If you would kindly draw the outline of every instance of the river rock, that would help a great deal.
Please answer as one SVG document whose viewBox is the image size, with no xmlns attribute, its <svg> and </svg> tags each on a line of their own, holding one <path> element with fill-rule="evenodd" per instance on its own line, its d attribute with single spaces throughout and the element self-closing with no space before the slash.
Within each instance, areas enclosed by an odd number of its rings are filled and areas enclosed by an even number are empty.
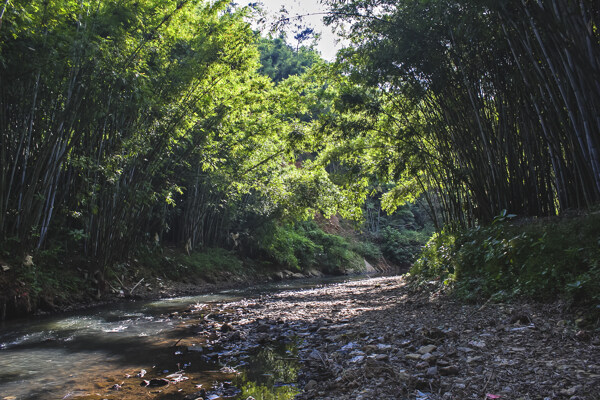
<svg viewBox="0 0 600 400">
<path fill-rule="evenodd" d="M 561 390 L 560 393 L 563 395 L 569 396 L 573 396 L 577 391 L 581 389 L 581 385 L 577 385 L 570 388 Z"/>
<path fill-rule="evenodd" d="M 309 276 L 318 277 L 322 277 L 324 274 L 320 271 L 316 269 L 312 268 L 314 269 L 308 269 L 306 272 L 307 275 Z"/>
<path fill-rule="evenodd" d="M 439 374 L 445 376 L 458 375 L 459 371 L 457 367 L 452 365 L 445 367 L 439 369 Z"/>
<path fill-rule="evenodd" d="M 417 352 L 423 355 L 428 354 L 426 353 L 431 353 L 437 349 L 437 346 L 433 345 L 425 345 L 427 346 L 423 346 L 418 349 Z"/>
<path fill-rule="evenodd" d="M 256 328 L 256 332 L 261 333 L 265 333 L 270 331 L 271 329 L 271 327 L 269 325 L 260 323 Z"/>
<path fill-rule="evenodd" d="M 484 341 L 478 340 L 471 340 L 473 341 L 469 341 L 469 345 L 470 345 L 477 348 L 482 349 L 486 347 L 486 345 Z"/>
<path fill-rule="evenodd" d="M 311 380 L 305 385 L 304 389 L 305 391 L 309 391 L 317 388 L 317 382 L 315 380 Z"/>
</svg>

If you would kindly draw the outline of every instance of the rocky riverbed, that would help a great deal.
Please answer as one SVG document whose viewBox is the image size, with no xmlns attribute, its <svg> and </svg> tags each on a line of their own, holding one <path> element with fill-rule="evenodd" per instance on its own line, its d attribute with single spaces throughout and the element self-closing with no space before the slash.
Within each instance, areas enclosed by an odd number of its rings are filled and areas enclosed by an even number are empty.
<svg viewBox="0 0 600 400">
<path fill-rule="evenodd" d="M 296 382 L 299 392 L 295 399 L 550 399 L 591 400 L 600 398 L 600 339 L 597 329 L 582 318 L 576 320 L 563 304 L 493 304 L 465 305 L 433 290 L 414 289 L 403 277 L 381 277 L 305 290 L 282 292 L 257 298 L 198 306 L 187 312 L 204 315 L 203 321 L 197 328 L 197 335 L 205 338 L 208 344 L 222 348 L 221 364 L 234 366 L 240 363 L 239 356 L 250 349 L 293 340 L 297 342 L 301 366 Z"/>
<path fill-rule="evenodd" d="M 434 283 L 418 287 L 401 277 L 378 277 L 341 282 L 285 281 L 274 287 L 267 285 L 245 291 L 224 291 L 217 294 L 136 304 L 128 303 L 87 314 L 50 318 L 33 325 L 12 323 L 13 334 L 5 334 L 0 345 L 0 400 L 60 398 L 131 400 L 145 398 L 168 400 L 218 400 L 399 399 L 403 400 L 496 399 L 527 400 L 539 399 L 600 400 L 600 336 L 597 323 L 558 301 L 550 304 L 516 302 L 512 304 L 485 303 L 471 306 L 455 301 Z"/>
</svg>

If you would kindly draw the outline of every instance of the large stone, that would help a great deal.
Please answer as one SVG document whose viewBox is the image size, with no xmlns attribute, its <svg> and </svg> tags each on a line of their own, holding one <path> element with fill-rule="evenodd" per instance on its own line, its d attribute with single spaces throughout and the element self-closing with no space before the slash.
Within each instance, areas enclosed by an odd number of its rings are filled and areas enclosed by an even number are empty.
<svg viewBox="0 0 600 400">
<path fill-rule="evenodd" d="M 365 258 L 364 260 L 365 268 L 365 272 L 368 273 L 377 273 L 377 271 Z"/>
</svg>

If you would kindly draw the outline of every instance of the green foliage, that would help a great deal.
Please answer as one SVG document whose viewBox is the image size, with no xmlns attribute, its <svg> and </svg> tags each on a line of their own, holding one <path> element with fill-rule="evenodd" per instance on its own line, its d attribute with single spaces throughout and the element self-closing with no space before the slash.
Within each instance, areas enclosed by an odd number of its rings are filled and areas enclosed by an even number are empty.
<svg viewBox="0 0 600 400">
<path fill-rule="evenodd" d="M 350 250 L 361 256 L 366 259 L 372 262 L 377 262 L 382 256 L 382 250 L 375 244 L 369 241 L 354 240 L 350 242 Z"/>
<path fill-rule="evenodd" d="M 189 255 L 180 251 L 168 250 L 162 251 L 159 249 L 138 249 L 135 264 L 141 266 L 140 270 L 151 272 L 154 276 L 176 280 L 194 280 L 197 278 L 208 278 L 212 279 L 215 275 L 232 273 L 240 275 L 244 273 L 243 263 L 239 257 L 231 251 L 221 248 L 215 248 L 208 247 L 191 252 Z M 120 272 L 127 274 L 127 267 Z"/>
<path fill-rule="evenodd" d="M 249 381 L 241 385 L 242 397 L 248 396 L 256 399 L 269 400 L 291 400 L 299 393 L 298 389 L 292 385 L 287 385 L 271 388 L 265 385 L 262 385 Z"/>
<path fill-rule="evenodd" d="M 279 226 L 275 225 L 271 235 L 262 238 L 260 245 L 267 255 L 279 264 L 293 269 L 300 270 L 303 266 L 310 267 L 316 265 L 317 255 L 324 249 L 296 230 L 291 226 Z"/>
<path fill-rule="evenodd" d="M 280 82 L 293 75 L 300 75 L 320 60 L 319 55 L 311 49 L 303 46 L 296 51 L 290 46 L 286 42 L 284 38 L 260 38 L 258 48 L 260 52 L 260 58 L 261 66 L 259 70 L 260 73 L 270 77 L 275 82 Z"/>
<path fill-rule="evenodd" d="M 453 284 L 458 294 L 469 299 L 481 299 L 493 296 L 520 295 L 543 299 L 551 299 L 559 295 L 567 295 L 576 301 L 600 303 L 600 215 L 596 213 L 584 216 L 536 221 L 525 223 L 498 222 L 491 226 L 457 232 L 444 231 L 431 239 L 410 273 L 424 279 L 437 279 Z"/>
<path fill-rule="evenodd" d="M 397 229 L 390 226 L 386 226 L 381 230 L 378 241 L 382 253 L 389 262 L 402 267 L 407 267 L 411 266 L 421 251 L 423 246 L 427 241 L 430 235 L 425 231 L 417 231 L 408 229 L 402 230 Z"/>
<path fill-rule="evenodd" d="M 267 257 L 272 259 L 277 263 L 286 267 L 300 270 L 314 268 L 329 273 L 340 273 L 346 271 L 359 270 L 363 268 L 362 258 L 355 250 L 350 241 L 340 236 L 325 233 L 314 221 L 306 221 L 293 224 L 278 225 L 274 224 L 266 227 L 259 233 L 260 237 L 257 242 L 258 247 L 264 252 Z"/>
<path fill-rule="evenodd" d="M 600 147 L 600 125 L 597 120 L 600 90 L 593 75 L 588 74 L 600 57 L 600 30 L 588 28 L 598 26 L 598 2 L 440 0 L 434 1 L 390 0 L 323 0 L 331 9 L 325 21 L 350 27 L 342 32 L 352 44 L 338 55 L 337 69 L 346 79 L 338 79 L 339 94 L 333 110 L 322 118 L 323 129 L 344 137 L 345 142 L 332 144 L 331 154 L 341 161 L 362 167 L 360 172 L 376 175 L 380 183 L 395 184 L 382 199 L 385 208 L 389 210 L 421 194 L 428 195 L 431 209 L 440 206 L 442 223 L 466 227 L 490 223 L 504 208 L 522 216 L 547 216 L 571 209 L 586 209 L 600 201 L 600 159 L 595 155 Z M 580 63 L 570 62 L 582 54 L 590 55 Z M 564 15 L 571 16 L 567 24 Z"/>
<path fill-rule="evenodd" d="M 411 269 L 410 273 L 421 278 L 437 278 L 443 280 L 451 276 L 453 277 L 456 269 L 457 263 L 454 257 L 455 253 L 454 246 L 457 239 L 457 233 L 445 230 L 441 232 L 434 233 L 423 249 L 417 260 Z"/>
<path fill-rule="evenodd" d="M 433 233 L 433 226 L 424 206 L 419 202 L 412 202 L 394 206 L 395 212 L 382 210 L 386 205 L 386 195 L 380 193 L 386 189 L 379 187 L 372 191 L 372 197 L 367 199 L 364 213 L 366 217 L 362 227 L 365 231 L 364 238 L 374 244 L 379 250 L 380 256 L 384 257 L 387 262 L 402 268 L 407 268 L 411 266 Z"/>
<path fill-rule="evenodd" d="M 39 298 L 43 297 L 52 301 L 65 301 L 70 298 L 76 298 L 90 288 L 89 282 L 86 282 L 84 278 L 79 271 L 75 270 L 64 263 L 64 250 L 58 247 L 54 247 L 40 252 L 34 253 L 31 263 L 25 263 L 15 262 L 16 278 L 21 285 L 23 285 L 23 290 L 28 291 L 30 299 L 34 303 L 39 302 Z"/>
<path fill-rule="evenodd" d="M 222 248 L 205 248 L 200 251 L 195 251 L 188 256 L 186 255 L 180 255 L 177 259 L 178 262 L 191 268 L 193 272 L 227 271 L 232 272 L 240 272 L 242 269 L 242 261 L 232 252 Z"/>
<path fill-rule="evenodd" d="M 251 215 L 258 215 L 263 221 L 304 219 L 318 211 L 328 215 L 340 212 L 360 217 L 361 181 L 351 188 L 343 188 L 332 181 L 324 165 L 308 160 L 319 144 L 310 136 L 311 122 L 325 106 L 326 81 L 308 69 L 320 62 L 318 55 L 307 47 L 292 49 L 281 39 L 257 39 L 245 19 L 246 9 L 230 10 L 227 2 L 149 0 L 110 2 L 60 0 L 54 2 L 11 0 L 0 31 L 1 63 L 0 142 L 6 145 L 0 155 L 0 192 L 0 243 L 16 237 L 16 252 L 50 247 L 49 237 L 107 269 L 129 257 L 140 246 L 169 242 L 191 249 L 209 246 L 227 246 L 230 231 L 252 229 L 244 225 Z M 263 66 L 278 84 L 259 72 L 261 58 Z M 301 32 L 296 40 L 303 41 L 310 32 Z"/>
</svg>

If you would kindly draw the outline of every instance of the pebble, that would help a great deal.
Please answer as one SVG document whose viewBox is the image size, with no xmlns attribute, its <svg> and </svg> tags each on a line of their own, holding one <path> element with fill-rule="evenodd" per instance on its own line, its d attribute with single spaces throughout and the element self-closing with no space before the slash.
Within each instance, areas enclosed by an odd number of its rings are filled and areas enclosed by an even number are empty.
<svg viewBox="0 0 600 400">
<path fill-rule="evenodd" d="M 578 391 L 581 389 L 581 385 L 577 385 L 570 388 L 561 390 L 560 393 L 567 396 L 572 396 Z"/>
<path fill-rule="evenodd" d="M 405 356 L 405 358 L 412 360 L 420 360 L 422 355 L 420 354 L 414 353 L 410 353 Z"/>
<path fill-rule="evenodd" d="M 433 345 L 425 345 L 427 346 L 423 346 L 418 349 L 417 352 L 423 355 L 428 354 L 426 353 L 431 353 L 437 349 L 437 346 Z"/>
<path fill-rule="evenodd" d="M 448 376 L 453 375 L 458 375 L 459 371 L 457 367 L 452 365 L 450 366 L 441 368 L 439 371 L 440 375 Z"/>
<path fill-rule="evenodd" d="M 481 341 L 477 341 L 473 340 L 475 341 L 469 341 L 469 345 L 473 346 L 474 347 L 481 349 L 486 347 L 486 346 L 485 342 Z"/>
</svg>

